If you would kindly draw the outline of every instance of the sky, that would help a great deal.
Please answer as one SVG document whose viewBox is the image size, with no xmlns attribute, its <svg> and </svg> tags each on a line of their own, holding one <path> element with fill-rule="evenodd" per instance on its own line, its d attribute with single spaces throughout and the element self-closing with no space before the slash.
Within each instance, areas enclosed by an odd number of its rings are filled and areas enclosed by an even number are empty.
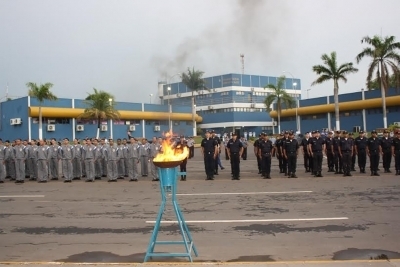
<svg viewBox="0 0 400 267">
<path fill-rule="evenodd" d="M 178 82 L 180 77 L 172 75 L 186 71 L 188 67 L 204 71 L 204 77 L 233 73 L 242 73 L 240 54 L 244 54 L 244 73 L 254 75 L 281 76 L 285 70 L 302 81 L 302 98 L 324 96 L 333 94 L 333 82 L 310 86 L 317 76 L 312 71 L 312 66 L 322 63 L 320 55 L 336 51 L 339 64 L 353 61 L 360 72 L 348 75 L 348 83 L 339 83 L 339 93 L 360 91 L 365 85 L 369 58 L 364 59 L 359 65 L 355 61 L 355 57 L 366 46 L 361 43 L 362 37 L 377 35 L 387 36 L 394 35 L 400 41 L 399 17 L 400 1 L 396 0 L 259 0 L 50 0 L 0 0 L 0 99 L 4 100 L 7 88 L 9 97 L 27 96 L 26 82 L 44 83 L 49 82 L 54 84 L 52 90 L 59 98 L 85 98 L 94 88 L 114 94 L 116 101 L 143 102 L 148 103 L 153 93 L 152 104 L 158 101 L 158 81 Z"/>
</svg>

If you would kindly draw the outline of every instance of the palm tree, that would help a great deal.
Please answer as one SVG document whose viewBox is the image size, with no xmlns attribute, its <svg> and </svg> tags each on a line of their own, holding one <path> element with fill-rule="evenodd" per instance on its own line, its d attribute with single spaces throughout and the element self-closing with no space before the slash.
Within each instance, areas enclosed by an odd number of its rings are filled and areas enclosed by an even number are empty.
<svg viewBox="0 0 400 267">
<path fill-rule="evenodd" d="M 357 55 L 356 59 L 358 64 L 364 57 L 370 57 L 372 60 L 369 66 L 367 78 L 367 87 L 370 87 L 373 74 L 376 70 L 376 79 L 380 85 L 382 97 L 383 118 L 384 128 L 387 128 L 386 101 L 386 93 L 388 89 L 390 81 L 389 69 L 391 69 L 396 78 L 396 83 L 398 87 L 400 83 L 400 71 L 399 67 L 400 63 L 400 55 L 397 51 L 400 47 L 400 42 L 395 42 L 395 37 L 393 36 L 383 38 L 376 35 L 372 38 L 366 36 L 360 41 L 371 46 L 363 49 L 362 52 Z"/>
<path fill-rule="evenodd" d="M 286 77 L 284 76 L 280 76 L 277 81 L 277 85 L 271 84 L 266 85 L 263 89 L 270 89 L 273 91 L 265 98 L 264 103 L 266 107 L 267 111 L 271 111 L 271 106 L 275 101 L 277 105 L 278 121 L 278 130 L 279 134 L 281 132 L 280 125 L 280 120 L 282 108 L 282 104 L 284 104 L 286 108 L 293 108 L 295 105 L 295 101 L 286 91 L 283 87 Z"/>
<path fill-rule="evenodd" d="M 313 71 L 318 75 L 320 75 L 311 85 L 313 86 L 317 84 L 320 84 L 324 82 L 329 80 L 333 80 L 334 86 L 334 94 L 335 110 L 336 130 L 340 130 L 339 102 L 338 100 L 339 88 L 338 82 L 341 80 L 346 83 L 347 81 L 346 75 L 351 73 L 355 73 L 359 70 L 354 67 L 352 62 L 342 64 L 338 67 L 337 59 L 336 56 L 336 52 L 331 52 L 331 55 L 324 54 L 320 57 L 325 65 L 316 65 L 312 67 Z"/>
<path fill-rule="evenodd" d="M 29 88 L 28 95 L 31 97 L 35 97 L 39 102 L 39 139 L 43 139 L 42 132 L 42 104 L 45 100 L 49 100 L 54 101 L 58 99 L 50 90 L 53 85 L 52 83 L 48 83 L 37 85 L 36 83 L 30 82 L 25 85 Z"/>
<path fill-rule="evenodd" d="M 88 107 L 83 111 L 85 112 L 78 116 L 83 119 L 97 119 L 97 127 L 98 125 L 97 131 L 96 138 L 99 138 L 99 134 L 102 120 L 113 119 L 119 119 L 120 115 L 118 111 L 114 109 L 115 105 L 115 101 L 113 101 L 114 97 L 110 94 L 106 92 L 101 90 L 99 91 L 94 88 L 94 93 L 88 95 L 85 101 Z"/>
<path fill-rule="evenodd" d="M 202 90 L 209 90 L 206 86 L 206 82 L 203 78 L 204 71 L 195 70 L 193 67 L 191 71 L 188 67 L 187 73 L 182 73 L 182 81 L 192 92 L 192 99 L 191 97 L 192 105 L 192 118 L 193 136 L 197 136 L 195 117 L 196 112 L 195 111 L 195 106 L 194 93 L 199 91 Z"/>
</svg>

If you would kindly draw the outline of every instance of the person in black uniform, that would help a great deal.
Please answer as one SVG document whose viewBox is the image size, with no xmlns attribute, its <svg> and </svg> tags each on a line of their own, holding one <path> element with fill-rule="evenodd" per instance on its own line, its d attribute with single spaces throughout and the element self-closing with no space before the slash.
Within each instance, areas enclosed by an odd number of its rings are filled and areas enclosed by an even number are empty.
<svg viewBox="0 0 400 267">
<path fill-rule="evenodd" d="M 232 180 L 240 180 L 239 175 L 240 177 L 240 159 L 242 155 L 243 151 L 243 145 L 241 141 L 237 138 L 237 134 L 233 133 L 232 137 L 233 138 L 229 140 L 227 147 L 228 149 L 228 153 L 231 164 L 232 176 Z"/>
<path fill-rule="evenodd" d="M 333 144 L 334 140 L 332 134 L 333 136 L 333 132 L 328 132 L 328 135 L 326 139 L 325 138 L 326 148 L 326 152 L 328 168 L 328 172 L 334 172 L 334 155 Z"/>
<path fill-rule="evenodd" d="M 312 167 L 312 160 L 310 155 L 308 151 L 308 141 L 310 137 L 309 136 L 309 132 L 306 132 L 304 137 L 301 142 L 301 145 L 303 148 L 304 165 L 305 171 L 306 173 L 311 171 Z"/>
<path fill-rule="evenodd" d="M 257 154 L 260 159 L 262 163 L 262 175 L 264 179 L 271 179 L 270 173 L 271 171 L 271 162 L 272 156 L 275 152 L 276 149 L 272 143 L 271 139 L 270 141 L 267 134 L 262 134 L 263 138 L 259 143 L 258 149 L 258 153 Z"/>
<path fill-rule="evenodd" d="M 202 152 L 204 158 L 205 170 L 207 176 L 206 180 L 214 180 L 215 160 L 217 156 L 218 150 L 218 145 L 217 141 L 213 138 L 211 136 L 211 132 L 207 130 L 206 133 L 206 137 L 202 140 L 201 144 L 201 148 Z"/>
<path fill-rule="evenodd" d="M 214 130 L 211 131 L 212 137 L 217 143 L 217 153 L 214 164 L 214 175 L 218 175 L 218 169 L 219 165 L 218 163 L 220 159 L 221 147 L 221 140 L 216 134 Z"/>
<path fill-rule="evenodd" d="M 383 168 L 385 173 L 391 173 L 390 169 L 392 153 L 391 149 L 392 143 L 392 138 L 389 137 L 389 131 L 384 129 L 383 136 L 380 141 L 381 141 L 380 145 L 381 145 L 382 156 L 383 162 Z"/>
<path fill-rule="evenodd" d="M 262 161 L 258 156 L 258 151 L 260 142 L 264 139 L 262 139 L 262 135 L 260 132 L 259 137 L 259 138 L 255 140 L 254 145 L 253 143 L 254 148 L 254 152 L 257 159 L 258 170 L 258 174 L 261 174 L 262 172 Z"/>
<path fill-rule="evenodd" d="M 177 153 L 181 153 L 184 151 L 185 147 L 188 149 L 189 153 L 189 158 L 190 156 L 190 150 L 187 143 L 189 142 L 183 137 L 185 136 L 181 136 L 180 139 L 180 143 L 176 145 L 175 150 L 176 151 L 180 151 Z M 180 165 L 180 172 L 182 172 L 186 173 L 187 171 L 186 167 L 187 165 L 188 157 L 186 157 Z M 186 181 L 186 175 L 181 175 L 181 181 Z"/>
<path fill-rule="evenodd" d="M 399 175 L 400 175 L 400 130 L 397 130 L 396 136 L 392 141 L 392 153 L 394 157 L 395 163 L 396 176 Z"/>
<path fill-rule="evenodd" d="M 278 160 L 279 170 L 280 168 L 280 173 L 284 173 L 283 166 L 283 158 L 282 151 L 281 149 L 284 136 L 283 134 L 279 134 L 281 135 L 277 136 L 276 143 L 275 141 L 276 156 Z"/>
<path fill-rule="evenodd" d="M 371 133 L 372 136 L 368 139 L 367 148 L 367 153 L 370 159 L 370 162 L 371 176 L 380 176 L 377 171 L 378 171 L 379 162 L 380 156 L 380 150 L 381 146 L 380 145 L 380 141 L 377 137 L 377 133 L 374 129 Z"/>
<path fill-rule="evenodd" d="M 343 169 L 344 175 L 342 176 L 352 176 L 350 172 L 351 172 L 352 157 L 354 149 L 354 139 L 350 138 L 347 131 L 343 131 L 343 137 L 340 141 L 338 149 L 339 149 L 339 155 L 342 159 L 343 165 Z"/>
<path fill-rule="evenodd" d="M 355 150 L 355 146 L 353 146 L 353 151 L 351 161 L 351 171 L 356 171 L 355 169 L 356 155 Z M 355 142 L 354 135 L 351 131 L 349 134 L 349 138 L 353 140 L 353 144 Z"/>
<path fill-rule="evenodd" d="M 335 170 L 335 174 L 343 174 L 343 167 L 342 158 L 340 157 L 338 148 L 340 143 L 341 137 L 341 133 L 340 131 L 336 131 L 335 134 L 333 145 L 334 158 Z"/>
<path fill-rule="evenodd" d="M 289 140 L 289 132 L 287 131 L 284 132 L 284 137 L 282 139 L 280 148 L 282 157 L 282 173 L 286 174 L 284 175 L 287 176 L 288 174 L 288 162 L 286 158 L 284 156 L 283 151 L 285 142 Z"/>
<path fill-rule="evenodd" d="M 360 169 L 360 173 L 365 173 L 366 159 L 366 154 L 367 138 L 366 140 L 364 131 L 360 131 L 359 134 L 359 138 L 358 136 L 355 140 L 355 152 L 357 155 L 358 161 L 358 165 Z"/>
<path fill-rule="evenodd" d="M 290 131 L 289 135 L 289 139 L 285 141 L 283 150 L 284 156 L 288 163 L 288 178 L 297 178 L 296 174 L 296 170 L 298 153 L 299 145 L 296 139 L 294 139 L 294 133 Z"/>
<path fill-rule="evenodd" d="M 309 151 L 311 155 L 313 158 L 314 177 L 323 177 L 321 171 L 322 173 L 322 166 L 323 154 L 325 151 L 325 142 L 320 136 L 320 135 L 319 131 L 314 131 L 315 137 L 310 138 L 309 143 Z"/>
</svg>

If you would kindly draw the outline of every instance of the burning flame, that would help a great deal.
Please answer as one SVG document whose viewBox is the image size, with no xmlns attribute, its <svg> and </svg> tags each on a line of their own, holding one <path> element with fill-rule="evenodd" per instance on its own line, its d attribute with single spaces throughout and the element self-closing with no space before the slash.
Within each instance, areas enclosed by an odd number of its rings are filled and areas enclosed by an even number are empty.
<svg viewBox="0 0 400 267">
<path fill-rule="evenodd" d="M 162 148 L 159 154 L 155 157 L 153 161 L 156 162 L 169 162 L 182 161 L 189 156 L 189 150 L 187 146 L 182 146 L 179 144 L 175 144 L 175 143 L 172 139 L 173 133 L 172 135 L 172 131 L 162 134 L 166 137 L 165 138 L 162 143 Z"/>
</svg>

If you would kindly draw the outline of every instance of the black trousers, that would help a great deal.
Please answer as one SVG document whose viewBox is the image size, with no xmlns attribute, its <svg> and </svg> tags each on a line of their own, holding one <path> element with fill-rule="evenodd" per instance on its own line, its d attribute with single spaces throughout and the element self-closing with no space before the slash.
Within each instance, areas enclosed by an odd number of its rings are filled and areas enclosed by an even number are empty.
<svg viewBox="0 0 400 267">
<path fill-rule="evenodd" d="M 355 169 L 356 156 L 355 152 L 352 156 L 351 161 L 351 168 L 352 170 Z"/>
<path fill-rule="evenodd" d="M 309 157 L 308 152 L 303 150 L 304 166 L 305 170 L 309 170 L 310 168 L 310 155 Z"/>
<path fill-rule="evenodd" d="M 388 151 L 383 151 L 383 167 L 385 170 L 390 169 L 392 154 L 390 150 Z"/>
<path fill-rule="evenodd" d="M 323 152 L 313 152 L 313 169 L 314 173 L 318 173 L 322 171 L 322 170 Z"/>
<path fill-rule="evenodd" d="M 245 160 L 247 159 L 247 147 L 245 148 L 243 148 L 242 159 Z"/>
<path fill-rule="evenodd" d="M 194 145 L 191 147 L 189 147 L 189 159 L 193 158 L 194 156 Z"/>
<path fill-rule="evenodd" d="M 228 149 L 227 148 L 223 149 L 225 150 L 225 159 L 228 160 L 229 160 Z"/>
<path fill-rule="evenodd" d="M 217 156 L 215 157 L 214 164 L 214 174 L 217 174 L 218 173 L 218 169 L 219 165 L 218 164 L 218 160 L 220 156 L 220 153 L 217 153 Z"/>
<path fill-rule="evenodd" d="M 352 158 L 351 152 L 343 152 L 342 154 L 343 170 L 343 171 L 345 174 L 350 173 L 351 170 Z"/>
<path fill-rule="evenodd" d="M 335 169 L 338 173 L 338 171 L 342 171 L 343 169 L 343 165 L 342 158 L 340 156 L 338 151 L 333 151 L 335 152 L 334 157 L 335 165 Z"/>
<path fill-rule="evenodd" d="M 204 158 L 205 170 L 207 177 L 212 177 L 214 174 L 215 163 L 214 156 L 214 152 L 204 152 Z"/>
<path fill-rule="evenodd" d="M 333 169 L 334 167 L 334 155 L 332 150 L 327 150 L 327 161 L 328 167 L 329 169 Z"/>
<path fill-rule="evenodd" d="M 270 174 L 271 170 L 271 154 L 269 153 L 264 153 L 266 154 L 262 154 L 262 157 L 260 161 L 262 162 L 262 172 L 263 176 L 268 175 Z"/>
<path fill-rule="evenodd" d="M 232 174 L 234 178 L 238 178 L 240 173 L 240 157 L 238 152 L 231 152 L 230 157 L 231 160 L 231 164 Z"/>
<path fill-rule="evenodd" d="M 288 171 L 288 161 L 282 154 L 282 169 L 284 173 L 287 173 Z"/>
<path fill-rule="evenodd" d="M 359 150 L 358 153 L 358 165 L 360 168 L 360 169 L 364 170 L 366 165 L 366 151 L 364 150 Z"/>
<path fill-rule="evenodd" d="M 288 172 L 293 174 L 296 173 L 297 159 L 297 153 L 295 152 L 289 152 L 287 155 L 288 168 Z"/>
<path fill-rule="evenodd" d="M 278 153 L 277 156 L 277 160 L 278 158 L 280 172 L 284 171 L 283 168 L 283 155 L 280 154 L 282 153 Z"/>
<path fill-rule="evenodd" d="M 379 161 L 380 157 L 378 152 L 375 152 L 370 154 L 370 168 L 371 172 L 377 172 L 379 165 Z"/>
<path fill-rule="evenodd" d="M 262 158 L 261 158 L 257 156 L 257 164 L 259 172 L 262 172 L 263 168 L 263 163 Z"/>
<path fill-rule="evenodd" d="M 180 164 L 180 172 L 186 172 L 186 169 L 188 158 L 184 158 L 186 159 Z M 181 178 L 186 178 L 186 175 L 181 175 Z"/>
<path fill-rule="evenodd" d="M 396 171 L 400 171 L 400 151 L 395 151 L 395 167 Z"/>
</svg>

